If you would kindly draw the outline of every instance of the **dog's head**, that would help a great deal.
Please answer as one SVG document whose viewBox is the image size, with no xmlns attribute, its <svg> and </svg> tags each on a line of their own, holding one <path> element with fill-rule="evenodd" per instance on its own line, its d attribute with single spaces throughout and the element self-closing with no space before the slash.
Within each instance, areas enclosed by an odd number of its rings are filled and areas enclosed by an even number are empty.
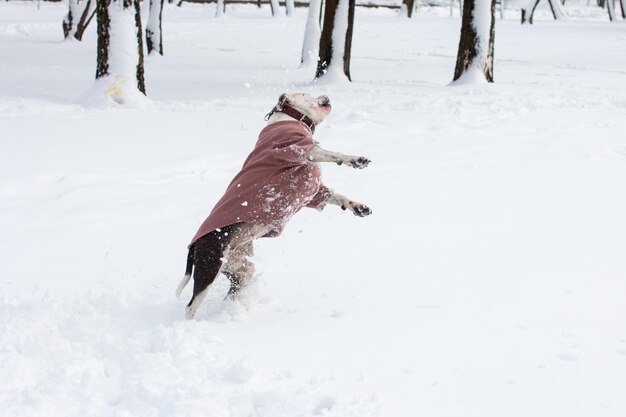
<svg viewBox="0 0 626 417">
<path fill-rule="evenodd" d="M 319 124 L 327 117 L 331 110 L 330 99 L 324 95 L 318 97 L 314 97 L 307 93 L 285 93 L 280 96 L 278 103 L 275 109 L 279 111 L 282 106 L 289 105 L 307 116 L 317 125 Z"/>
</svg>

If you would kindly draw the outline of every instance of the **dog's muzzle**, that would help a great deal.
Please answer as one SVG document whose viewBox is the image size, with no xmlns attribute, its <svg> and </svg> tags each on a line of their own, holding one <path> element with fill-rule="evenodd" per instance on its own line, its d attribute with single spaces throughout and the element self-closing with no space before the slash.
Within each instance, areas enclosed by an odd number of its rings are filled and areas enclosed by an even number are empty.
<svg viewBox="0 0 626 417">
<path fill-rule="evenodd" d="M 318 104 L 319 106 L 324 108 L 326 107 L 330 107 L 330 100 L 327 96 L 323 95 L 325 96 L 320 96 L 318 99 Z"/>
</svg>

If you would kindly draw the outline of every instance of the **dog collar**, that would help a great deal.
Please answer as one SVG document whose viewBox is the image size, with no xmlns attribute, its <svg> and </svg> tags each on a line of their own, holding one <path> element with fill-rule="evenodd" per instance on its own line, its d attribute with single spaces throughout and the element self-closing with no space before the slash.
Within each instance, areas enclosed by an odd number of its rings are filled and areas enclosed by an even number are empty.
<svg viewBox="0 0 626 417">
<path fill-rule="evenodd" d="M 266 116 L 267 121 L 271 115 L 275 112 L 281 112 L 307 125 L 313 134 L 315 130 L 315 124 L 312 119 L 298 110 L 293 107 L 286 104 L 278 105 Z"/>
</svg>

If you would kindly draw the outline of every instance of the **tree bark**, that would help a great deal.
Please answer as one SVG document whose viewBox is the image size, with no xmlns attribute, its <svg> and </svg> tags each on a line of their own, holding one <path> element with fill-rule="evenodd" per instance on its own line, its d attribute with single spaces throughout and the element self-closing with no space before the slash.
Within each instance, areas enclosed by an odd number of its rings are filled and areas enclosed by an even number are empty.
<svg viewBox="0 0 626 417">
<path fill-rule="evenodd" d="M 137 69 L 136 73 L 137 79 L 137 87 L 144 95 L 146 94 L 144 72 L 144 64 L 143 41 L 143 34 L 141 20 L 140 4 L 140 0 L 132 0 L 134 4 L 135 12 L 135 25 L 137 37 L 138 59 Z M 131 0 L 125 0 L 126 2 Z"/>
<path fill-rule="evenodd" d="M 148 22 L 146 26 L 146 41 L 147 53 L 150 54 L 154 51 L 163 56 L 162 23 L 162 15 L 164 0 L 150 0 L 149 7 L 149 15 Z"/>
<path fill-rule="evenodd" d="M 495 31 L 495 0 L 465 0 L 463 9 L 462 24 L 455 71 L 453 80 L 455 81 L 462 77 L 470 68 L 476 68 L 482 73 L 488 82 L 493 82 L 493 62 Z"/>
<path fill-rule="evenodd" d="M 350 66 L 351 50 L 354 16 L 355 0 L 325 0 L 325 6 L 322 32 L 320 40 L 318 64 L 315 78 L 319 78 L 323 76 L 331 69 L 331 65 L 335 66 L 334 60 L 343 59 L 342 71 L 349 81 L 351 81 Z"/>
<path fill-rule="evenodd" d="M 109 62 L 110 32 L 110 19 L 108 11 L 109 0 L 98 0 L 96 5 L 97 21 L 97 56 L 96 79 L 98 79 L 109 75 Z"/>
</svg>

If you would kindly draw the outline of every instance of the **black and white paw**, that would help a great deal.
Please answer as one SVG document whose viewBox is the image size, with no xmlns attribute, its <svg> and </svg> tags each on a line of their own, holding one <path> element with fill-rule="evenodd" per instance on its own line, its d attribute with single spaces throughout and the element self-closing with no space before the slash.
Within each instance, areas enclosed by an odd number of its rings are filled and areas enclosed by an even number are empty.
<svg viewBox="0 0 626 417">
<path fill-rule="evenodd" d="M 362 169 L 368 166 L 371 161 L 368 158 L 364 157 L 350 157 L 350 158 L 344 161 L 343 161 L 343 163 L 356 169 Z M 340 164 L 341 166 L 342 162 L 338 162 L 339 166 Z"/>
<path fill-rule="evenodd" d="M 372 214 L 372 210 L 370 208 L 363 204 L 351 202 L 348 203 L 341 206 L 342 211 L 343 210 L 350 209 L 350 211 L 352 211 L 355 216 L 362 217 L 368 216 Z"/>
</svg>

